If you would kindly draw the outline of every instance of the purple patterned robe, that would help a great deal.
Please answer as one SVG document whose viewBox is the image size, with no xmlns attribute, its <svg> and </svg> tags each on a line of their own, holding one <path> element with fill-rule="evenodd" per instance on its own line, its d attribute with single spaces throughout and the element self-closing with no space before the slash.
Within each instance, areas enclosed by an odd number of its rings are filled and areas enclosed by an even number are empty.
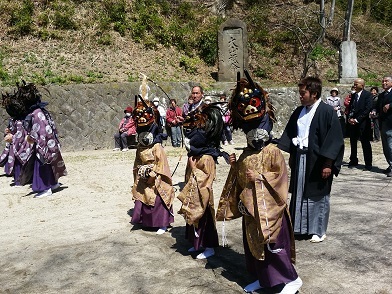
<svg viewBox="0 0 392 294">
<path fill-rule="evenodd" d="M 13 128 L 11 128 L 11 134 L 13 134 L 12 141 L 8 148 L 8 158 L 7 164 L 8 174 L 9 175 L 13 174 L 15 165 L 15 161 L 17 160 L 23 165 L 28 158 L 33 146 L 24 140 L 27 133 L 23 126 L 23 121 L 19 120 L 13 120 Z M 7 156 L 5 153 L 6 148 L 0 158 L 3 159 L 3 156 Z"/>
<path fill-rule="evenodd" d="M 55 125 L 48 112 L 45 114 L 43 110 L 39 108 L 37 108 L 30 114 L 31 118 L 30 130 L 28 132 L 31 138 L 35 141 L 34 148 L 29 148 L 27 147 L 24 149 L 25 153 L 20 153 L 20 161 L 24 164 L 28 161 L 33 154 L 35 154 L 41 163 L 51 165 L 55 180 L 57 181 L 61 176 L 65 176 L 67 172 L 64 161 L 61 154 L 60 146 Z"/>
</svg>

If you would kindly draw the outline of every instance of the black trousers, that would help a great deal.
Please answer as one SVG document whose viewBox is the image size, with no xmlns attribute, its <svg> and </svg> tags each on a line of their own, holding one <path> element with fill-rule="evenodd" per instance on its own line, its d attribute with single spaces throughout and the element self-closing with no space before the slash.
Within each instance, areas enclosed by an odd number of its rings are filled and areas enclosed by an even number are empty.
<svg viewBox="0 0 392 294">
<path fill-rule="evenodd" d="M 362 131 L 359 125 L 349 125 L 349 130 L 350 142 L 351 150 L 350 161 L 354 163 L 358 163 L 357 148 L 357 144 L 358 140 L 361 142 L 363 153 L 365 164 L 367 166 L 372 166 L 372 150 L 370 141 L 371 137 L 371 128 L 370 126 L 366 126 Z"/>
</svg>

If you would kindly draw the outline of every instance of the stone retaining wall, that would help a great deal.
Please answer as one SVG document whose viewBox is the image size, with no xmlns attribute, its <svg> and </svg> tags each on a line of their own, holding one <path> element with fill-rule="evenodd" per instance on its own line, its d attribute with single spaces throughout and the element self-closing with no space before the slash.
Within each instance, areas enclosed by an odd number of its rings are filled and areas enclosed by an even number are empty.
<svg viewBox="0 0 392 294">
<path fill-rule="evenodd" d="M 39 88 L 43 96 L 43 101 L 49 102 L 48 109 L 56 122 L 63 151 L 69 151 L 103 149 L 114 148 L 113 136 L 123 115 L 123 109 L 129 105 L 134 106 L 134 96 L 139 93 L 140 83 L 133 83 L 88 84 L 84 85 L 67 85 L 63 86 L 51 85 Z M 288 88 L 267 88 L 272 102 L 277 109 L 276 114 L 278 121 L 274 127 L 275 136 L 279 137 L 290 115 L 299 103 L 296 87 Z M 159 84 L 171 98 L 176 98 L 179 106 L 185 102 L 191 90 L 192 83 L 170 82 Z M 222 92 L 228 93 L 234 87 L 233 83 L 216 83 L 213 88 L 205 91 L 205 95 L 211 95 L 216 101 Z M 157 87 L 149 82 L 150 89 L 149 97 L 150 101 L 156 96 L 168 100 L 164 93 Z M 8 116 L 4 109 L 0 108 L 1 122 L 1 131 L 6 127 Z M 341 93 L 340 97 L 345 97 L 349 90 L 349 86 L 344 89 L 340 89 Z M 324 98 L 328 95 L 330 89 L 325 89 Z M 12 90 L 3 88 L 2 93 Z M 4 147 L 4 141 L 0 145 Z"/>
</svg>

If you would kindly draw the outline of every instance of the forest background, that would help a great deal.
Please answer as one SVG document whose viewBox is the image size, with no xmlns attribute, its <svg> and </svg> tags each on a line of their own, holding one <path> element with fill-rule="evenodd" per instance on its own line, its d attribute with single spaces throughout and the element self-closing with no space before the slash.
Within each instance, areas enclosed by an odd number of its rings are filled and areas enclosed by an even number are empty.
<svg viewBox="0 0 392 294">
<path fill-rule="evenodd" d="M 42 85 L 82 83 L 131 82 L 140 81 L 140 72 L 157 81 L 198 81 L 207 88 L 217 80 L 217 32 L 221 24 L 229 17 L 238 18 L 246 23 L 248 32 L 249 71 L 266 86 L 282 86 L 295 85 L 301 76 L 315 74 L 332 85 L 338 82 L 339 49 L 345 27 L 347 4 L 353 0 L 312 1 L 218 0 L 209 1 L 151 0 L 102 0 L 98 1 L 82 0 L 0 0 L 0 86 L 14 85 L 22 79 Z M 392 0 L 355 0 L 352 19 L 350 39 L 356 42 L 358 53 L 358 75 L 365 79 L 367 85 L 379 85 L 383 75 L 390 72 L 392 37 L 391 31 L 392 17 Z"/>
</svg>

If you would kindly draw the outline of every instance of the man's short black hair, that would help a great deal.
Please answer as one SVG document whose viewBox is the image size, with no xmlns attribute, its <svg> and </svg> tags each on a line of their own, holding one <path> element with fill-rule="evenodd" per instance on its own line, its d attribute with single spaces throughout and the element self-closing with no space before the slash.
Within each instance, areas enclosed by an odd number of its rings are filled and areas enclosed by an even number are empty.
<svg viewBox="0 0 392 294">
<path fill-rule="evenodd" d="M 311 95 L 312 94 L 316 94 L 317 99 L 319 99 L 321 97 L 322 87 L 322 80 L 317 77 L 313 77 L 309 76 L 309 77 L 304 78 L 298 83 L 298 87 L 302 87 L 305 86 L 305 89 L 309 91 Z"/>
</svg>

